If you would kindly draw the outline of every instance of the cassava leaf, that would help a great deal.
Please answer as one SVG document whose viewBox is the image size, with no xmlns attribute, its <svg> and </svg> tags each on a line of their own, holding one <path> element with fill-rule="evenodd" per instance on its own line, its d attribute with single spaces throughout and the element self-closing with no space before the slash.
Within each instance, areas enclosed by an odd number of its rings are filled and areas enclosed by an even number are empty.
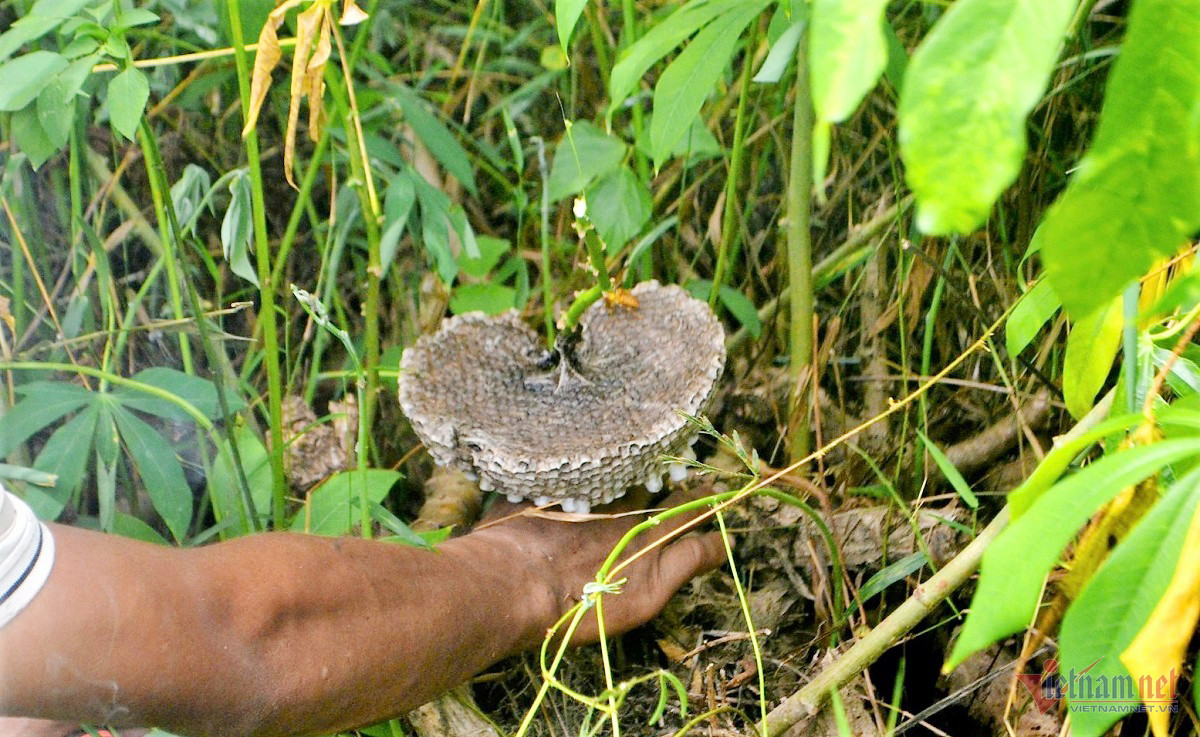
<svg viewBox="0 0 1200 737">
<path fill-rule="evenodd" d="M 1063 364 L 1063 395 L 1068 410 L 1075 418 L 1080 418 L 1090 410 L 1096 396 L 1110 372 L 1120 344 L 1123 322 L 1122 301 L 1119 297 L 1111 301 L 1107 306 L 1075 322 L 1068 337 Z"/>
<path fill-rule="evenodd" d="M 1102 677 L 1111 685 L 1131 675 L 1119 657 L 1146 622 L 1169 584 L 1200 497 L 1196 492 L 1200 479 L 1200 473 L 1194 471 L 1173 485 L 1112 552 L 1065 614 L 1060 631 L 1061 672 L 1087 673 L 1089 681 L 1094 684 Z M 1071 708 L 1071 731 L 1079 737 L 1099 737 L 1122 716 L 1119 712 L 1084 708 Z M 1068 701 L 1077 707 L 1088 697 L 1081 695 Z"/>
<path fill-rule="evenodd" d="M 1110 75 L 1095 140 L 1059 200 L 1051 207 L 1038 231 L 1046 274 L 1072 318 L 1094 312 L 1150 267 L 1156 258 L 1170 256 L 1200 225 L 1200 114 L 1200 0 L 1139 0 L 1131 6 L 1124 43 Z"/>
<path fill-rule="evenodd" d="M 187 534 L 193 511 L 193 498 L 175 451 L 156 430 L 124 408 L 118 406 L 113 408 L 113 415 L 125 446 L 156 511 L 161 516 L 177 542 L 182 542 Z"/>
<path fill-rule="evenodd" d="M 974 595 L 968 617 L 945 665 L 946 670 L 953 669 L 969 655 L 1008 635 L 1024 629 L 1032 618 L 1045 577 L 1058 561 L 1063 549 L 1095 511 L 1127 487 L 1137 483 L 1171 463 L 1200 453 L 1200 438 L 1164 441 L 1110 454 L 1060 482 L 1040 496 L 1025 513 L 1010 523 L 983 555 L 978 586 Z"/>
<path fill-rule="evenodd" d="M 899 140 L 908 183 L 917 198 L 919 228 L 930 235 L 972 231 L 985 219 L 998 195 L 1017 177 L 1026 149 L 1025 118 L 1041 98 L 1058 54 L 1061 41 L 1076 3 L 1072 0 L 960 0 L 949 7 L 918 48 L 908 64 L 899 106 Z"/>
<path fill-rule="evenodd" d="M 811 90 L 815 115 L 818 121 L 830 123 L 842 122 L 855 110 L 865 95 L 874 87 L 886 64 L 887 50 L 883 29 L 883 14 L 887 0 L 814 0 L 811 12 L 809 47 Z"/>
</svg>

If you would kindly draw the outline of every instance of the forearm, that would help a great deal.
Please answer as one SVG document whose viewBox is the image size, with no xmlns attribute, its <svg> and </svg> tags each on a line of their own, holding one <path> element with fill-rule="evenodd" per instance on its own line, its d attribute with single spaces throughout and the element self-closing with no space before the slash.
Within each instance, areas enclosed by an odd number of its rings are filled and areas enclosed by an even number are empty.
<svg viewBox="0 0 1200 737">
<path fill-rule="evenodd" d="M 300 734 L 330 731 L 395 714 L 424 701 L 506 655 L 537 642 L 551 603 L 530 567 L 530 557 L 495 545 L 484 533 L 449 542 L 437 553 L 349 539 L 334 540 L 286 534 L 261 535 L 188 551 L 156 548 L 76 529 L 57 527 L 58 563 L 47 586 L 30 607 L 0 633 L 0 710 L 81 721 L 156 724 L 188 734 Z"/>
</svg>

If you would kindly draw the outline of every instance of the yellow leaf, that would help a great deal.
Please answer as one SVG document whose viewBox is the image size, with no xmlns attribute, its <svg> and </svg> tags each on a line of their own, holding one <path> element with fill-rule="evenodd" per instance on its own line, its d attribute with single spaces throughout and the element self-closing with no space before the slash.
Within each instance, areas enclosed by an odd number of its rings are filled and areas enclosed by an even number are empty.
<svg viewBox="0 0 1200 737">
<path fill-rule="evenodd" d="M 297 19 L 296 44 L 293 57 L 288 118 L 285 134 L 284 151 L 284 171 L 286 180 L 292 187 L 296 188 L 292 170 L 293 166 L 296 131 L 298 121 L 300 104 L 306 90 L 306 72 L 316 36 L 327 13 L 327 6 L 322 2 L 314 2 L 310 7 L 300 12 Z"/>
<path fill-rule="evenodd" d="M 269 18 L 261 30 L 252 75 L 250 102 L 245 118 L 245 123 L 242 133 L 243 137 L 255 128 L 259 114 L 270 86 L 272 72 L 282 57 L 279 45 L 275 22 Z"/>
<path fill-rule="evenodd" d="M 1135 638 L 1119 658 L 1137 682 L 1140 698 L 1147 704 L 1149 722 L 1155 737 L 1168 737 L 1170 712 L 1165 707 L 1175 695 L 1175 682 L 1180 672 L 1187 647 L 1193 635 L 1200 612 L 1200 509 L 1191 522 L 1170 584 Z"/>
<path fill-rule="evenodd" d="M 319 140 L 324 117 L 323 98 L 325 88 L 324 71 L 331 53 L 331 36 L 332 26 L 329 14 L 326 14 L 322 23 L 320 36 L 306 70 L 305 84 L 309 107 L 309 123 L 308 134 L 311 141 L 315 142 Z"/>
<path fill-rule="evenodd" d="M 343 5 L 343 11 L 338 23 L 343 26 L 350 26 L 359 24 L 369 17 L 367 13 L 360 8 L 354 0 L 344 0 Z"/>
</svg>

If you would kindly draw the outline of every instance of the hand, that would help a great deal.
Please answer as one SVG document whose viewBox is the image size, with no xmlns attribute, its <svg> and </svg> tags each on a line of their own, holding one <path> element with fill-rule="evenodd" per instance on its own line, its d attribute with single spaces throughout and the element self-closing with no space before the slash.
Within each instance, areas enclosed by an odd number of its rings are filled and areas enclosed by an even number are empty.
<svg viewBox="0 0 1200 737">
<path fill-rule="evenodd" d="M 512 504 L 499 498 L 489 510 L 479 528 L 468 536 L 494 539 L 500 552 L 516 548 L 516 554 L 529 557 L 535 567 L 534 577 L 549 593 L 549 609 L 543 616 L 545 630 L 581 599 L 584 585 L 595 580 L 596 573 L 624 533 L 650 515 L 626 513 L 646 508 L 650 495 L 642 490 L 629 492 L 617 502 L 595 509 L 591 520 L 567 521 L 532 515 L 530 504 Z M 719 532 L 689 534 L 658 545 L 621 572 L 619 578 L 628 578 L 619 593 L 603 595 L 605 634 L 616 636 L 653 619 L 683 582 L 719 566 L 726 559 Z M 647 548 L 697 516 L 699 512 L 677 516 L 635 538 L 621 555 L 622 561 Z M 600 634 L 594 610 L 586 615 L 573 637 L 572 644 L 579 645 L 596 641 Z M 675 491 L 658 505 L 669 509 L 711 493 L 708 485 L 699 488 Z"/>
</svg>

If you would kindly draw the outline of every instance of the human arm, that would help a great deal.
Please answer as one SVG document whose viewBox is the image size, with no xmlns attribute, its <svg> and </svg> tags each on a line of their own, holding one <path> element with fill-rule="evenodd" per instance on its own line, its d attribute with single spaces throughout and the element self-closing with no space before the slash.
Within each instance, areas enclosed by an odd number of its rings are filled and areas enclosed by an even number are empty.
<svg viewBox="0 0 1200 737">
<path fill-rule="evenodd" d="M 268 533 L 189 550 L 163 548 L 74 528 L 54 526 L 58 558 L 45 588 L 25 611 L 0 631 L 0 712 L 95 723 L 154 724 L 188 735 L 318 734 L 368 723 L 415 707 L 504 657 L 536 645 L 585 584 L 618 539 L 638 519 L 627 517 L 572 523 L 518 516 L 445 543 L 434 552 L 369 541 Z M 605 624 L 609 633 L 624 631 L 652 617 L 682 582 L 721 561 L 721 543 L 711 535 L 685 538 L 659 548 L 628 568 L 624 593 L 605 599 Z M 595 618 L 585 622 L 577 641 L 595 638 Z M 670 523 L 634 545 L 640 548 L 674 527 Z"/>
</svg>

